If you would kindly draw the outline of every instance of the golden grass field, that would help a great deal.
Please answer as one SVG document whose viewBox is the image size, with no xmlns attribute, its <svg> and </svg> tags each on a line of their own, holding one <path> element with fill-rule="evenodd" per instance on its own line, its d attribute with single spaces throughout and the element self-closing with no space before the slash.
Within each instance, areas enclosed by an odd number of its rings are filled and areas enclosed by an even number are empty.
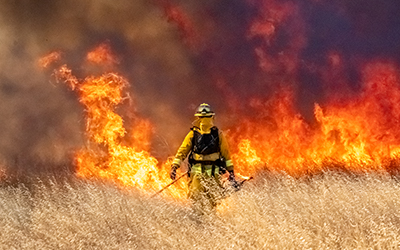
<svg viewBox="0 0 400 250">
<path fill-rule="evenodd" d="M 112 184 L 99 181 L 80 180 L 75 178 L 36 177 L 18 182 L 3 182 L 0 188 L 0 249 L 208 249 L 396 249 L 400 248 L 400 182 L 395 178 L 385 174 L 370 174 L 354 175 L 335 172 L 327 172 L 311 178 L 295 179 L 285 175 L 266 174 L 257 176 L 254 181 L 246 183 L 243 189 L 235 194 L 222 204 L 222 211 L 197 220 L 186 203 L 158 197 L 152 198 L 135 190 L 123 190 Z"/>
</svg>

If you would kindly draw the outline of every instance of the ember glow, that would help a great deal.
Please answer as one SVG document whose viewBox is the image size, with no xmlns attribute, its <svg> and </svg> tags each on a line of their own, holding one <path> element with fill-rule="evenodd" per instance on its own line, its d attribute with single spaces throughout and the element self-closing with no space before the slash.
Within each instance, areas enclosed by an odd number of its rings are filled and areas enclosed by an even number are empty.
<svg viewBox="0 0 400 250">
<path fill-rule="evenodd" d="M 103 43 L 98 46 L 92 51 L 87 54 L 87 60 L 92 63 L 96 64 L 105 65 L 110 65 L 118 63 L 118 60 L 115 55 L 113 55 L 109 44 L 107 43 Z"/>
<path fill-rule="evenodd" d="M 61 53 L 56 51 L 55 51 L 53 52 L 52 52 L 47 55 L 42 57 L 38 62 L 39 66 L 43 68 L 46 68 L 53 63 L 59 61 L 61 58 Z"/>
</svg>

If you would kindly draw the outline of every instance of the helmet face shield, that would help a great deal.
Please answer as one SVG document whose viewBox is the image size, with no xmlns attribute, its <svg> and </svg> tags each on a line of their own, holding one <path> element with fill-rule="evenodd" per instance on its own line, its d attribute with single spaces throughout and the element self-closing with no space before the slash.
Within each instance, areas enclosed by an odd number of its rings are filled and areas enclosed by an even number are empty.
<svg viewBox="0 0 400 250">
<path fill-rule="evenodd" d="M 211 117 L 215 115 L 216 114 L 212 111 L 211 106 L 205 103 L 202 103 L 197 109 L 195 115 L 197 117 Z"/>
</svg>

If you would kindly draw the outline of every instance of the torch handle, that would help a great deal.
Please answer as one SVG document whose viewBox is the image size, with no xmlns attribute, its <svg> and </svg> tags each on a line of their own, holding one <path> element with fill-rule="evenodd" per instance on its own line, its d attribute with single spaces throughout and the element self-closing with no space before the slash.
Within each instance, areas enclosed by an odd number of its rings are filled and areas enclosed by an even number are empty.
<svg viewBox="0 0 400 250">
<path fill-rule="evenodd" d="M 185 173 L 181 175 L 169 184 L 157 192 L 151 196 L 152 198 L 156 196 L 172 185 L 182 178 L 183 177 L 188 174 L 188 171 L 186 172 Z"/>
</svg>

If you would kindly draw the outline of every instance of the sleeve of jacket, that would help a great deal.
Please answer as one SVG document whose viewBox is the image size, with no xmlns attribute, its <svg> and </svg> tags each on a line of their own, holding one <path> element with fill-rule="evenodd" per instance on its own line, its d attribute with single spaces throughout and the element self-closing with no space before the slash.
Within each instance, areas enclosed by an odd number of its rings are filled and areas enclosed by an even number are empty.
<svg viewBox="0 0 400 250">
<path fill-rule="evenodd" d="M 173 162 L 173 164 L 177 164 L 179 167 L 182 162 L 187 156 L 191 150 L 192 149 L 192 145 L 193 131 L 191 130 L 186 136 L 183 142 L 179 148 L 175 156 L 175 158 Z"/>
<path fill-rule="evenodd" d="M 219 131 L 219 139 L 221 156 L 225 159 L 225 162 L 227 171 L 232 171 L 234 168 L 230 153 L 228 144 L 225 136 L 223 132 L 221 131 Z"/>
</svg>

